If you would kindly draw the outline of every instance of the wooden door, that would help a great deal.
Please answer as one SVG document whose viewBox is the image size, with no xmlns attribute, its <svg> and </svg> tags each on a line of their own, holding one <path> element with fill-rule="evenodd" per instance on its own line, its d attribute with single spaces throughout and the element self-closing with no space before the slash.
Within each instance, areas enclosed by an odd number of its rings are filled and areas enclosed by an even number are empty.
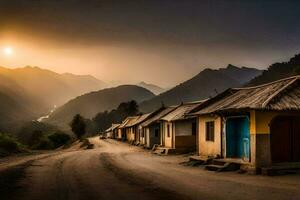
<svg viewBox="0 0 300 200">
<path fill-rule="evenodd" d="M 227 118 L 226 123 L 226 157 L 237 158 L 241 158 L 245 160 L 249 160 L 250 158 L 250 137 L 249 118 L 247 117 L 242 116 L 240 117 L 231 117 Z"/>
<path fill-rule="evenodd" d="M 293 117 L 293 126 L 292 140 L 293 144 L 292 145 L 292 158 L 293 162 L 300 162 L 300 116 L 295 116 L 297 117 Z"/>
<path fill-rule="evenodd" d="M 288 162 L 300 162 L 300 121 L 299 116 L 282 116 L 274 119 L 271 124 L 271 147 L 272 161 L 273 163 Z"/>
</svg>

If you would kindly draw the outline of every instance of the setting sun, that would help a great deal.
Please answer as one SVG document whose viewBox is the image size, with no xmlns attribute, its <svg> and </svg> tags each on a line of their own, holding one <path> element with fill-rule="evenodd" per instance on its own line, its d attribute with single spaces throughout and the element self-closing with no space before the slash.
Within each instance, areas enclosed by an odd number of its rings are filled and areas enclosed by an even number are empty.
<svg viewBox="0 0 300 200">
<path fill-rule="evenodd" d="M 4 55 L 9 56 L 13 54 L 13 49 L 10 47 L 7 47 L 3 48 L 3 51 Z"/>
</svg>

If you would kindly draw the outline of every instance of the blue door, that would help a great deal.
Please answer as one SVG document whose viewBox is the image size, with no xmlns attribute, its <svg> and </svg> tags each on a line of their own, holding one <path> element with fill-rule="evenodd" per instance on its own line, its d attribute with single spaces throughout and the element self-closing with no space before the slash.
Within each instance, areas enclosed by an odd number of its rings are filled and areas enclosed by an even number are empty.
<svg viewBox="0 0 300 200">
<path fill-rule="evenodd" d="M 250 155 L 250 134 L 249 121 L 248 117 L 233 117 L 231 118 L 227 118 L 226 123 L 226 157 L 232 158 L 236 158 L 249 159 Z"/>
</svg>

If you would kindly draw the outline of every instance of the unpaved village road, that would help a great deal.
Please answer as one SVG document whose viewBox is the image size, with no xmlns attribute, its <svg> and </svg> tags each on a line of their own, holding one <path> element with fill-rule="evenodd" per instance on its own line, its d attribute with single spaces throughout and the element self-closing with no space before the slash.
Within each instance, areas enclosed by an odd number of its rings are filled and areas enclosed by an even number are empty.
<svg viewBox="0 0 300 200">
<path fill-rule="evenodd" d="M 100 140 L 96 137 L 89 140 L 96 145 L 94 150 L 72 150 L 56 152 L 50 152 L 42 154 L 14 158 L 12 159 L 0 160 L 0 199 L 42 200 L 47 199 L 59 200 L 66 199 L 83 200 L 102 199 L 106 200 L 149 199 L 173 200 L 182 199 L 199 199 L 203 200 L 210 199 L 237 199 L 250 200 L 261 199 L 284 199 L 293 200 L 300 199 L 300 175 L 292 175 L 272 177 L 266 177 L 255 175 L 238 174 L 234 172 L 219 173 L 206 171 L 198 168 L 179 165 L 180 162 L 187 158 L 183 156 L 162 156 L 154 155 L 140 148 L 112 140 Z"/>
</svg>

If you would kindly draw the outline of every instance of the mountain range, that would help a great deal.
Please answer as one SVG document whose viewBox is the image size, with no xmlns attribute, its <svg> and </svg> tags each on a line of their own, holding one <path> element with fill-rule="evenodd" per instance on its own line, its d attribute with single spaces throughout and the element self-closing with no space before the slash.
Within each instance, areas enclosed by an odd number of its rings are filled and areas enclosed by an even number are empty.
<svg viewBox="0 0 300 200">
<path fill-rule="evenodd" d="M 11 69 L 10 68 L 0 67 L 0 131 L 10 132 L 14 129 L 18 128 L 18 125 L 25 121 L 30 121 L 49 111 L 54 105 L 62 105 L 72 98 L 90 91 L 102 89 L 105 83 L 89 75 L 60 74 L 47 70 L 36 67 L 29 67 Z"/>
<path fill-rule="evenodd" d="M 26 122 L 36 119 L 47 113 L 52 109 L 55 104 L 59 107 L 45 121 L 61 127 L 66 127 L 74 114 L 81 113 L 84 117 L 91 118 L 99 112 L 116 108 L 122 102 L 131 100 L 135 100 L 139 103 L 140 111 L 145 112 L 150 112 L 163 104 L 168 105 L 180 104 L 182 102 L 189 102 L 209 98 L 231 87 L 252 86 L 272 81 L 291 76 L 300 74 L 300 53 L 285 62 L 280 62 L 272 64 L 264 71 L 253 68 L 243 67 L 237 67 L 229 64 L 226 68 L 212 69 L 207 68 L 192 78 L 166 91 L 158 86 L 151 84 L 142 82 L 136 85 L 125 85 L 112 88 L 103 89 L 106 84 L 90 75 L 59 74 L 54 72 L 36 67 L 28 67 L 12 69 L 0 67 L 0 132 L 13 132 Z"/>
<path fill-rule="evenodd" d="M 207 68 L 192 78 L 161 94 L 149 100 L 147 100 L 141 103 L 140 106 L 141 111 L 145 112 L 149 112 L 159 107 L 162 103 L 166 105 L 172 105 L 179 104 L 182 102 L 188 102 L 200 100 L 209 98 L 231 87 L 236 87 L 241 86 L 262 73 L 262 71 L 254 68 L 241 67 L 237 67 L 230 64 L 225 68 L 215 69 L 211 69 Z"/>
<path fill-rule="evenodd" d="M 134 85 L 124 85 L 113 88 L 109 88 L 97 91 L 84 94 L 73 99 L 68 102 L 53 112 L 48 119 L 45 120 L 46 122 L 57 126 L 65 130 L 69 130 L 68 124 L 72 119 L 74 115 L 79 114 L 86 118 L 93 118 L 97 113 L 105 111 L 109 111 L 116 108 L 120 103 L 129 101 L 134 99 L 138 103 L 154 97 L 155 95 L 150 91 L 144 88 Z"/>
<path fill-rule="evenodd" d="M 265 70 L 264 70 L 262 74 L 252 79 L 247 85 L 249 86 L 253 86 L 273 81 L 292 76 L 299 75 L 300 73 L 300 54 L 297 54 L 291 58 L 286 62 L 278 62 L 271 65 Z"/>
<path fill-rule="evenodd" d="M 139 86 L 147 89 L 154 93 L 156 95 L 157 95 L 167 90 L 156 85 L 148 83 L 141 81 L 143 82 L 138 83 L 137 85 Z"/>
</svg>

